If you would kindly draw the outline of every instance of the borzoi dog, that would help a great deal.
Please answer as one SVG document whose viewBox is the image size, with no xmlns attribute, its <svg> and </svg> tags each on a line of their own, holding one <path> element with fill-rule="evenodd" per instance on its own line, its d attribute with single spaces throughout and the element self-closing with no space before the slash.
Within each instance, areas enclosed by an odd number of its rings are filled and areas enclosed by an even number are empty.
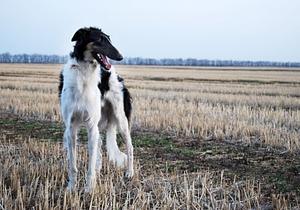
<svg viewBox="0 0 300 210">
<path fill-rule="evenodd" d="M 127 167 L 126 175 L 129 179 L 134 174 L 133 163 L 133 149 L 129 125 L 131 110 L 131 98 L 129 93 L 125 86 L 122 78 L 118 76 L 107 58 L 119 61 L 123 59 L 122 55 L 119 52 L 111 43 L 109 36 L 104 33 L 99 29 L 91 27 L 89 28 L 80 28 L 74 35 L 72 39 L 76 43 L 68 61 L 65 65 L 61 73 L 60 78 L 59 92 L 62 117 L 65 125 L 64 140 L 64 144 L 67 151 L 69 180 L 68 185 L 69 190 L 75 189 L 77 180 L 76 149 L 77 133 L 81 125 L 86 126 L 88 133 L 88 152 L 89 156 L 88 169 L 85 190 L 90 193 L 95 186 L 96 176 L 96 171 L 99 172 L 102 166 L 102 161 L 101 148 L 102 142 L 99 134 L 99 130 L 106 130 L 108 159 L 119 167 Z M 117 128 L 126 143 L 127 155 L 119 150 L 116 140 Z M 97 65 L 100 64 L 100 69 Z"/>
</svg>

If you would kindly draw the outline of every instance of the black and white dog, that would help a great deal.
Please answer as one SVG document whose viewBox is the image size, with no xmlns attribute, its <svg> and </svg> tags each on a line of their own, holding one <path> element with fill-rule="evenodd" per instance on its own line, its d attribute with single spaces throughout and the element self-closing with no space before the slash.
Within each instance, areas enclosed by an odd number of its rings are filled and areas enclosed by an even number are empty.
<svg viewBox="0 0 300 210">
<path fill-rule="evenodd" d="M 85 190 L 88 192 L 92 191 L 95 185 L 96 170 L 98 173 L 102 166 L 102 161 L 101 148 L 102 142 L 99 134 L 99 130 L 106 130 L 108 159 L 119 167 L 123 167 L 127 166 L 126 176 L 130 178 L 134 175 L 133 162 L 133 149 L 129 126 L 131 111 L 131 98 L 129 93 L 125 86 L 122 78 L 118 76 L 107 58 L 119 61 L 123 59 L 122 55 L 119 52 L 111 43 L 109 36 L 104 33 L 99 29 L 91 27 L 89 28 L 81 28 L 73 36 L 72 41 L 76 41 L 73 52 L 71 52 L 69 60 L 65 65 L 61 73 L 60 78 L 59 93 L 62 117 L 65 125 L 64 140 L 64 144 L 67 151 L 68 161 L 68 172 L 69 176 L 68 189 L 73 190 L 76 185 L 77 176 L 76 155 L 76 148 L 77 134 L 80 126 L 84 124 L 88 131 L 88 147 L 89 157 L 88 170 Z M 116 140 L 117 128 L 126 143 L 127 155 L 119 150 Z"/>
</svg>

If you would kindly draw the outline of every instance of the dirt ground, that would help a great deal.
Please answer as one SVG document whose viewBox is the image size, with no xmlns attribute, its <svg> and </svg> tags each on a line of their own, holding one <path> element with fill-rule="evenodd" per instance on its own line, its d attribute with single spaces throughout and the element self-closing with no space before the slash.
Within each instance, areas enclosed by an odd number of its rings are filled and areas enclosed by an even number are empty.
<svg viewBox="0 0 300 210">
<path fill-rule="evenodd" d="M 175 137 L 169 134 L 160 134 L 149 131 L 133 129 L 132 133 L 135 152 L 135 159 L 142 169 L 151 173 L 152 170 L 160 170 L 169 172 L 174 170 L 179 171 L 194 172 L 203 170 L 218 171 L 224 170 L 225 179 L 237 179 L 241 180 L 252 179 L 260 183 L 262 196 L 267 200 L 271 200 L 273 195 L 281 194 L 294 203 L 298 203 L 300 196 L 300 154 L 287 151 L 283 148 L 276 148 L 265 145 L 257 144 L 247 144 L 236 141 L 237 142 L 209 139 L 205 140 L 199 139 Z M 62 141 L 63 131 L 63 125 L 56 122 L 45 122 L 21 119 L 14 115 L 2 113 L 0 117 L 1 142 L 6 141 L 14 141 L 19 137 L 28 137 L 45 141 Z M 82 128 L 79 138 L 83 145 L 86 141 L 86 132 Z M 120 141 L 121 146 L 123 141 Z"/>
</svg>

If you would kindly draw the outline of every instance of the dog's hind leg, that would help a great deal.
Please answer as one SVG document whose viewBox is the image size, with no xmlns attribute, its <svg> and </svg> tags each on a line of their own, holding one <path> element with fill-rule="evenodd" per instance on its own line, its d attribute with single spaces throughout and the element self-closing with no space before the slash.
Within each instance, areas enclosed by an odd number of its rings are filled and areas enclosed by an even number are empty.
<svg viewBox="0 0 300 210">
<path fill-rule="evenodd" d="M 119 150 L 116 139 L 117 130 L 117 125 L 115 121 L 116 120 L 112 120 L 108 123 L 107 127 L 106 136 L 106 143 L 109 160 L 111 162 L 114 164 L 116 164 L 117 167 L 125 167 L 127 159 L 127 155 Z"/>
<path fill-rule="evenodd" d="M 123 104 L 120 103 L 117 107 L 114 108 L 116 117 L 117 118 L 118 126 L 120 133 L 123 139 L 125 140 L 127 153 L 127 168 L 126 177 L 130 178 L 134 175 L 133 160 L 133 149 L 129 126 L 125 113 L 123 109 Z"/>
<path fill-rule="evenodd" d="M 77 178 L 77 172 L 78 172 L 76 164 L 77 160 L 76 148 L 77 140 L 77 133 L 79 125 L 75 123 L 69 123 L 66 127 L 66 129 L 64 133 L 64 139 L 65 147 L 67 151 L 68 165 L 68 173 L 69 179 L 68 186 L 68 190 L 74 190 L 75 186 L 76 188 Z"/>
</svg>

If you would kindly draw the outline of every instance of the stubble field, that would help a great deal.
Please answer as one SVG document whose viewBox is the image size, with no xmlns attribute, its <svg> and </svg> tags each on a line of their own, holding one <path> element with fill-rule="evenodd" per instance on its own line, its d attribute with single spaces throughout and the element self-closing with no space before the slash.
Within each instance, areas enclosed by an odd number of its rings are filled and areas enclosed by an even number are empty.
<svg viewBox="0 0 300 210">
<path fill-rule="evenodd" d="M 65 156 L 62 146 L 63 125 L 60 118 L 57 88 L 60 65 L 32 65 L 0 64 L 0 126 L 1 130 L 0 137 L 0 209 L 71 209 L 199 209 L 282 209 L 299 208 L 300 184 L 300 70 L 294 69 L 183 68 L 124 66 L 116 66 L 117 72 L 124 78 L 133 97 L 134 107 L 132 130 L 135 153 L 135 166 L 137 173 L 133 180 L 124 181 L 122 171 L 114 169 L 106 160 L 95 192 L 91 195 L 84 194 L 82 189 L 87 160 L 86 147 L 86 132 L 81 130 L 80 135 L 79 154 L 80 186 L 77 193 L 70 193 L 65 190 L 67 176 Z"/>
</svg>

